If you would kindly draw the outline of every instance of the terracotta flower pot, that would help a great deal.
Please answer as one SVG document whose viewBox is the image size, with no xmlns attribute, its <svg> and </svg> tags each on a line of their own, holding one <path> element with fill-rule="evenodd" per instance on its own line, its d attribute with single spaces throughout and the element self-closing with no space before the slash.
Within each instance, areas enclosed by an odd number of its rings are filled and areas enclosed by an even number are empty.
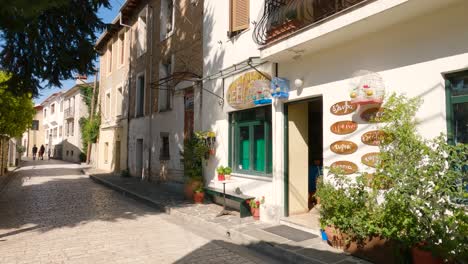
<svg viewBox="0 0 468 264">
<path fill-rule="evenodd" d="M 223 174 L 219 174 L 218 172 L 218 181 L 224 181 L 225 179 L 225 175 Z"/>
<path fill-rule="evenodd" d="M 413 262 L 413 264 L 442 264 L 443 262 L 444 261 L 440 258 L 436 257 L 429 251 L 424 250 L 418 247 L 419 246 L 414 246 L 411 250 Z"/>
<path fill-rule="evenodd" d="M 332 247 L 343 249 L 346 245 L 345 246 L 346 235 L 344 234 L 338 229 L 333 226 L 328 226 L 326 227 L 325 228 L 325 232 L 327 236 L 328 240 Z"/>
<path fill-rule="evenodd" d="M 190 180 L 186 182 L 184 188 L 184 192 L 185 198 L 190 200 L 192 199 L 194 194 L 194 190 L 198 188 L 202 183 L 201 181 L 197 180 Z"/>
<path fill-rule="evenodd" d="M 346 245 L 345 251 L 353 255 L 370 261 L 374 263 L 391 264 L 398 263 L 397 255 L 395 256 L 396 247 L 395 243 L 390 243 L 392 242 L 378 236 L 373 236 L 360 243 L 353 241 Z"/>
<path fill-rule="evenodd" d="M 196 204 L 202 204 L 204 200 L 204 193 L 202 192 L 197 193 L 197 192 L 193 194 L 193 199 Z"/>
<path fill-rule="evenodd" d="M 260 218 L 260 208 L 251 208 L 252 215 L 255 220 L 259 220 Z"/>
</svg>

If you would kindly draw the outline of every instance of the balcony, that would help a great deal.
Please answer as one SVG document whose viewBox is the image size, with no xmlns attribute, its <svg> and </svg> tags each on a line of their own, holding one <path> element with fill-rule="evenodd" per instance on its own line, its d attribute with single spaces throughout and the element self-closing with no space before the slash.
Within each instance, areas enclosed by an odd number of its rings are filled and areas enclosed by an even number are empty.
<svg viewBox="0 0 468 264">
<path fill-rule="evenodd" d="M 267 45 L 284 38 L 299 30 L 308 26 L 322 21 L 362 6 L 373 1 L 371 0 L 266 0 L 264 8 L 264 12 L 262 18 L 256 26 L 254 32 L 254 39 L 256 43 L 262 46 Z"/>
<path fill-rule="evenodd" d="M 253 33 L 253 39 L 260 47 L 260 59 L 272 62 L 288 61 L 293 58 L 318 52 L 327 48 L 342 45 L 348 42 L 357 40 L 362 37 L 398 24 L 404 27 L 405 21 L 432 14 L 436 11 L 466 1 L 464 0 L 333 0 L 265 0 L 260 20 L 256 23 Z"/>
<path fill-rule="evenodd" d="M 70 107 L 68 109 L 67 107 L 64 111 L 64 118 L 67 119 L 73 119 L 74 117 L 74 108 Z"/>
</svg>

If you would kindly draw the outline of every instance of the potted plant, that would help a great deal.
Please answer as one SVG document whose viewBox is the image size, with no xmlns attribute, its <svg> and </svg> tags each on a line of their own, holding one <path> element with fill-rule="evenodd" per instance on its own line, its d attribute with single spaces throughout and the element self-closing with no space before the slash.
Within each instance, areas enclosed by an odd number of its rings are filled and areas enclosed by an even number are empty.
<svg viewBox="0 0 468 264">
<path fill-rule="evenodd" d="M 193 199 L 196 204 L 202 204 L 204 200 L 204 190 L 202 185 L 199 185 L 198 188 L 196 188 L 193 195 Z"/>
<path fill-rule="evenodd" d="M 216 170 L 218 174 L 217 178 L 218 176 L 218 181 L 224 181 L 225 179 L 224 171 L 224 167 L 223 166 L 219 166 L 219 168 L 218 166 Z"/>
<path fill-rule="evenodd" d="M 260 218 L 260 205 L 264 203 L 265 201 L 264 195 L 261 199 L 253 199 L 245 201 L 249 204 L 251 211 L 252 215 L 255 220 L 259 220 Z"/>
<path fill-rule="evenodd" d="M 232 169 L 228 166 L 224 168 L 224 175 L 226 180 L 230 180 L 231 178 Z"/>
<path fill-rule="evenodd" d="M 184 150 L 181 154 L 184 159 L 184 171 L 185 179 L 184 194 L 187 199 L 193 199 L 194 190 L 203 185 L 203 177 L 202 170 L 203 166 L 202 164 L 205 157 L 209 150 L 208 146 L 205 144 L 202 132 L 195 132 L 193 136 L 184 142 Z"/>
</svg>

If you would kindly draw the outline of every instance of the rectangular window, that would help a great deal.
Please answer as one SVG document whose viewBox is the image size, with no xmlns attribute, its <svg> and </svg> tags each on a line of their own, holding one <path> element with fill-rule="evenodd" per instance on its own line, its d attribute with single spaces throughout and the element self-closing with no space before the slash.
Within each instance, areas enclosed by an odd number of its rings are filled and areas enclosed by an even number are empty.
<svg viewBox="0 0 468 264">
<path fill-rule="evenodd" d="M 104 147 L 104 163 L 106 163 L 107 165 L 108 161 L 109 144 L 108 142 L 105 142 Z"/>
<path fill-rule="evenodd" d="M 173 88 L 170 84 L 170 82 L 166 82 L 166 84 L 159 87 L 158 94 L 158 99 L 159 111 L 166 111 L 171 109 L 172 89 Z M 160 79 L 162 79 L 168 77 L 172 74 L 172 60 L 168 61 L 170 62 L 160 64 Z"/>
<path fill-rule="evenodd" d="M 71 136 L 74 136 L 74 122 L 72 122 L 74 121 L 70 122 L 70 130 Z"/>
<path fill-rule="evenodd" d="M 170 155 L 169 134 L 167 133 L 161 133 L 161 143 L 160 160 L 170 160 Z"/>
<path fill-rule="evenodd" d="M 39 120 L 34 120 L 33 119 L 32 124 L 31 130 L 39 130 Z"/>
<path fill-rule="evenodd" d="M 142 55 L 146 52 L 147 46 L 147 7 L 140 12 L 140 13 L 138 17 L 137 32 L 137 55 L 138 57 Z"/>
<path fill-rule="evenodd" d="M 136 109 L 135 113 L 136 117 L 140 117 L 143 116 L 144 112 L 144 104 L 145 84 L 145 78 L 144 74 L 137 76 L 137 81 L 136 90 L 137 88 L 136 95 Z"/>
<path fill-rule="evenodd" d="M 48 117 L 47 116 L 47 109 L 44 108 L 43 112 L 44 114 L 44 118 Z"/>
<path fill-rule="evenodd" d="M 250 10 L 249 5 L 250 5 L 249 0 L 230 0 L 230 30 L 231 35 L 235 35 L 235 33 L 236 33 L 249 28 L 250 18 L 249 19 L 250 13 L 249 15 Z"/>
<path fill-rule="evenodd" d="M 62 126 L 59 126 L 59 131 L 58 129 L 59 137 L 62 137 Z"/>
<path fill-rule="evenodd" d="M 55 112 L 55 104 L 51 104 L 51 108 L 50 106 L 51 110 L 51 114 L 54 114 Z"/>
<path fill-rule="evenodd" d="M 54 128 L 53 131 L 53 138 L 57 138 L 57 128 Z"/>
<path fill-rule="evenodd" d="M 108 45 L 107 63 L 108 73 L 111 73 L 112 71 L 112 55 L 113 57 L 112 50 L 112 43 Z"/>
<path fill-rule="evenodd" d="M 168 38 L 173 32 L 174 26 L 174 0 L 162 0 L 161 3 L 161 30 L 160 28 L 161 33 L 160 38 L 161 36 L 161 40 Z"/>
<path fill-rule="evenodd" d="M 271 118 L 271 106 L 258 108 L 235 112 L 230 114 L 230 130 L 231 134 L 230 143 L 230 163 L 235 172 L 264 176 L 270 176 L 272 171 L 272 141 Z"/>
<path fill-rule="evenodd" d="M 121 116 L 122 114 L 123 95 L 122 87 L 118 87 L 120 88 L 117 88 L 117 97 L 115 103 L 116 101 L 116 114 L 117 116 Z"/>
<path fill-rule="evenodd" d="M 67 138 L 70 134 L 70 128 L 69 130 L 70 126 L 70 122 L 67 122 L 66 125 L 66 130 L 65 128 L 66 132 L 65 131 Z"/>
<path fill-rule="evenodd" d="M 122 65 L 124 64 L 125 52 L 125 32 L 121 32 L 123 33 L 119 34 L 119 64 Z"/>
<path fill-rule="evenodd" d="M 63 101 L 61 101 L 60 104 L 60 112 L 63 112 Z"/>
<path fill-rule="evenodd" d="M 447 133 L 449 142 L 454 143 L 461 143 L 468 144 L 468 70 L 463 72 L 447 75 L 446 86 L 447 123 L 448 133 Z"/>
<path fill-rule="evenodd" d="M 108 92 L 106 93 L 105 102 L 105 115 L 106 119 L 109 119 L 110 117 L 110 112 L 111 100 L 111 96 L 110 92 Z"/>
</svg>

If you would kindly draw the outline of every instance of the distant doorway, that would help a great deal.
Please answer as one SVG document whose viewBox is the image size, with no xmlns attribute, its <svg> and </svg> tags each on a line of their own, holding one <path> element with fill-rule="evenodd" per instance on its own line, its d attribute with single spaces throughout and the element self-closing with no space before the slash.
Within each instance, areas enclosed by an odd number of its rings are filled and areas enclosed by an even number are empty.
<svg viewBox="0 0 468 264">
<path fill-rule="evenodd" d="M 137 139 L 136 144 L 136 156 L 135 154 L 136 160 L 136 175 L 134 176 L 142 178 L 143 164 L 143 139 Z"/>
<path fill-rule="evenodd" d="M 120 162 L 121 156 L 120 158 L 121 152 L 121 143 L 120 141 L 116 141 L 115 144 L 115 153 L 114 157 L 115 161 L 114 171 L 116 172 L 120 172 L 121 168 L 120 167 Z"/>
</svg>

